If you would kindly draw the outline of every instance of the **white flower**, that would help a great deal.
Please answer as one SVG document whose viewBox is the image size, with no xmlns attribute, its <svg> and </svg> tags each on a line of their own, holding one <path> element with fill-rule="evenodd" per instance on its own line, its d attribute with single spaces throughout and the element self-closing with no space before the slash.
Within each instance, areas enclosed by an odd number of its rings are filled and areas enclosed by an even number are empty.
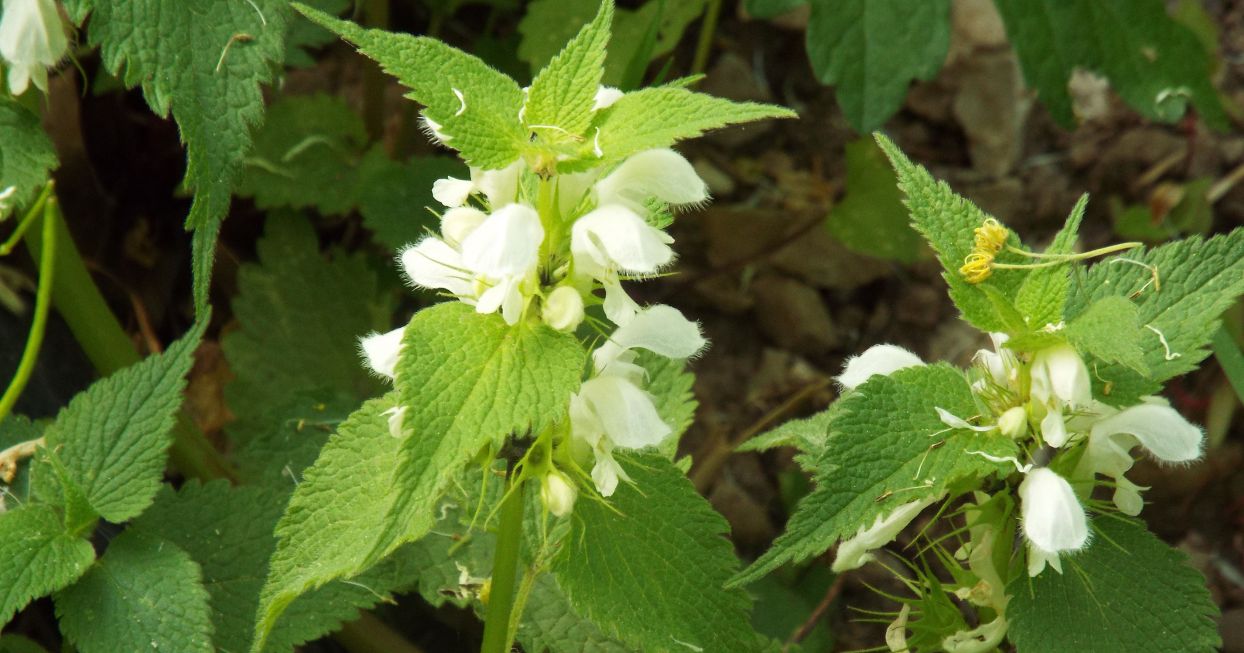
<svg viewBox="0 0 1244 653">
<path fill-rule="evenodd" d="M 613 448 L 638 449 L 657 445 L 672 433 L 672 429 L 661 419 L 649 395 L 625 377 L 610 374 L 595 377 L 583 383 L 579 391 L 571 397 L 569 413 L 573 437 L 581 440 L 592 448 L 595 458 L 592 476 L 599 492 L 604 496 L 609 496 L 614 492 L 619 477 L 626 478 L 625 473 L 612 457 Z"/>
<path fill-rule="evenodd" d="M 1029 575 L 1038 575 L 1047 562 L 1061 574 L 1060 553 L 1080 550 L 1088 542 L 1088 526 L 1085 512 L 1069 482 L 1049 468 L 1041 467 L 1028 471 L 1018 490 L 1021 501 L 1022 529 L 1030 545 L 1029 558 Z"/>
<path fill-rule="evenodd" d="M 545 299 L 542 311 L 542 318 L 549 327 L 562 332 L 569 332 L 575 330 L 584 318 L 584 305 L 582 297 L 577 289 L 571 286 L 559 286 L 549 293 Z"/>
<path fill-rule="evenodd" d="M 360 349 L 367 365 L 374 373 L 392 380 L 395 376 L 395 368 L 399 358 L 405 326 L 383 334 L 377 333 L 370 334 L 360 340 Z"/>
<path fill-rule="evenodd" d="M 1140 444 L 1160 461 L 1174 463 L 1190 462 L 1200 457 L 1203 438 L 1201 430 L 1159 399 L 1150 397 L 1143 403 L 1119 411 L 1102 405 L 1097 408 L 1105 414 L 1089 426 L 1088 446 L 1076 470 L 1076 477 L 1089 478 L 1098 473 L 1114 478 L 1116 485 L 1113 502 L 1125 514 L 1136 516 L 1144 505 L 1139 493 L 1142 488 L 1128 481 L 1124 476 L 1134 463 L 1130 450 Z"/>
<path fill-rule="evenodd" d="M 554 515 L 558 517 L 564 517 L 572 511 L 578 493 L 577 489 L 562 472 L 552 469 L 541 480 L 540 497 L 544 506 Z"/>
<path fill-rule="evenodd" d="M 983 349 L 977 351 L 973 358 L 982 364 L 996 383 L 1004 387 L 1017 385 L 1019 365 L 1015 354 L 1004 346 L 1009 339 L 1008 335 L 1004 333 L 990 333 L 989 336 L 994 346 L 994 351 Z"/>
<path fill-rule="evenodd" d="M 456 208 L 465 205 L 472 194 L 481 193 L 486 199 L 490 210 L 495 211 L 517 200 L 519 178 L 525 165 L 523 161 L 517 160 L 504 168 L 494 170 L 470 169 L 470 179 L 464 179 L 449 177 L 437 180 L 433 184 L 432 196 L 446 208 Z"/>
<path fill-rule="evenodd" d="M 846 390 L 852 390 L 865 382 L 874 375 L 887 376 L 898 370 L 910 367 L 924 365 L 923 361 L 915 354 L 899 346 L 886 344 L 872 346 L 863 353 L 847 360 L 842 373 L 834 379 Z"/>
<path fill-rule="evenodd" d="M 450 177 L 436 180 L 433 184 L 432 192 L 433 198 L 448 208 L 454 208 L 463 206 L 471 194 L 476 190 L 472 180 Z"/>
<path fill-rule="evenodd" d="M 643 348 L 668 358 L 681 359 L 692 357 L 708 343 L 701 334 L 698 325 L 684 317 L 680 311 L 668 305 L 654 305 L 637 312 L 633 319 L 616 330 L 593 354 L 594 367 L 597 374 L 617 373 L 630 376 L 627 369 L 618 366 L 630 364 L 633 359 L 632 348 Z M 610 368 L 619 367 L 616 371 Z"/>
<path fill-rule="evenodd" d="M 471 273 L 465 268 L 460 251 L 439 238 L 428 237 L 402 251 L 399 256 L 401 266 L 408 279 L 416 286 L 431 289 L 441 289 L 469 303 L 474 303 L 474 287 Z"/>
<path fill-rule="evenodd" d="M 1076 350 L 1067 344 L 1040 350 L 1034 357 L 1031 368 L 1031 398 L 1047 411 L 1041 421 L 1042 437 L 1046 444 L 1058 448 L 1064 445 L 1069 437 L 1064 417 L 1065 411 L 1081 409 L 1092 404 L 1091 383 L 1086 365 Z"/>
<path fill-rule="evenodd" d="M 3 15 L 0 19 L 0 55 L 8 64 L 8 83 L 11 94 L 18 95 L 24 93 L 31 81 L 41 90 L 47 91 L 47 69 L 54 66 L 65 56 L 68 44 L 57 8 L 52 0 L 3 0 Z"/>
<path fill-rule="evenodd" d="M 877 549 L 892 541 L 917 515 L 927 507 L 943 498 L 945 493 L 902 504 L 886 515 L 878 515 L 871 526 L 861 526 L 856 535 L 842 542 L 839 546 L 831 569 L 838 573 L 858 568 L 873 559 L 870 551 Z"/>
<path fill-rule="evenodd" d="M 452 246 L 458 246 L 481 224 L 488 218 L 487 214 L 473 207 L 461 206 L 447 210 L 441 217 L 441 233 L 444 241 Z"/>
<path fill-rule="evenodd" d="M 651 149 L 632 155 L 595 185 L 594 189 L 599 206 L 622 205 L 641 215 L 646 212 L 646 200 L 654 197 L 668 204 L 676 206 L 701 204 L 709 198 L 707 186 L 684 157 L 670 149 Z"/>
<path fill-rule="evenodd" d="M 479 313 L 492 313 L 499 309 L 508 324 L 516 324 L 526 303 L 522 283 L 535 276 L 538 264 L 539 250 L 545 234 L 538 213 L 531 207 L 520 204 L 510 204 L 495 212 L 469 234 L 462 244 L 462 264 L 474 274 L 478 290 L 476 308 Z"/>
<path fill-rule="evenodd" d="M 576 273 L 600 281 L 606 292 L 604 309 L 608 318 L 620 326 L 630 320 L 638 308 L 621 288 L 619 273 L 653 274 L 673 260 L 673 252 L 669 245 L 674 240 L 662 231 L 651 226 L 632 210 L 620 205 L 610 205 L 598 208 L 577 219 L 571 229 L 571 250 Z"/>
</svg>

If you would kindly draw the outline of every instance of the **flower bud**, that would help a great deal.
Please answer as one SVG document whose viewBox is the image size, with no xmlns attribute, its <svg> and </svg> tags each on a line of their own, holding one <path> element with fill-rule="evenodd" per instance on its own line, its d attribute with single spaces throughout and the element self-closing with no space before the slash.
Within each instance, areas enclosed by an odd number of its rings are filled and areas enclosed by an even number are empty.
<svg viewBox="0 0 1244 653">
<path fill-rule="evenodd" d="M 1023 437 L 1027 431 L 1027 416 L 1025 408 L 1021 406 L 1016 406 L 1007 410 L 998 418 L 997 425 L 1001 433 L 1007 437 L 1013 439 L 1017 439 Z"/>
<path fill-rule="evenodd" d="M 563 473 L 554 469 L 542 478 L 540 495 L 543 504 L 552 514 L 558 517 L 564 517 L 570 513 L 577 498 L 577 489 Z"/>
<path fill-rule="evenodd" d="M 581 296 L 575 288 L 568 286 L 560 286 L 552 291 L 545 300 L 543 310 L 543 319 L 548 326 L 558 331 L 565 332 L 574 331 L 584 318 L 584 304 Z"/>
</svg>

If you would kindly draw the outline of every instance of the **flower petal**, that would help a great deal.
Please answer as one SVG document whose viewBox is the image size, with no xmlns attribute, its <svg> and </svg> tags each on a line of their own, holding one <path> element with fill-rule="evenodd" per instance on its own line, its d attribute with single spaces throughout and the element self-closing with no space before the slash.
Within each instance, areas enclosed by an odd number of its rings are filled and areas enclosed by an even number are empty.
<svg viewBox="0 0 1244 653">
<path fill-rule="evenodd" d="M 487 170 L 471 169 L 471 180 L 476 188 L 484 195 L 488 202 L 490 211 L 496 211 L 517 200 L 519 178 L 525 163 L 521 160 L 517 160 L 504 168 L 493 170 Z"/>
<path fill-rule="evenodd" d="M 611 279 L 607 278 L 600 280 L 605 293 L 603 308 L 606 317 L 615 324 L 622 326 L 628 324 L 640 310 L 638 304 L 631 299 L 615 276 Z"/>
<path fill-rule="evenodd" d="M 667 358 L 684 359 L 697 354 L 706 344 L 697 324 L 687 319 L 679 310 L 667 305 L 654 305 L 641 310 L 626 324 L 618 328 L 593 354 L 596 371 L 600 373 L 623 352 L 636 347 L 646 349 Z"/>
<path fill-rule="evenodd" d="M 402 251 L 399 257 L 400 263 L 408 279 L 415 285 L 426 288 L 446 290 L 458 297 L 473 297 L 474 293 L 469 273 L 465 271 L 461 253 L 440 239 L 432 237 L 428 237 Z"/>
<path fill-rule="evenodd" d="M 842 374 L 835 378 L 841 386 L 849 390 L 858 387 L 874 375 L 887 376 L 898 370 L 909 367 L 924 365 L 923 361 L 915 354 L 899 346 L 884 344 L 871 347 L 859 356 L 848 359 Z"/>
<path fill-rule="evenodd" d="M 596 184 L 596 189 L 599 205 L 622 204 L 638 212 L 644 213 L 646 201 L 653 197 L 672 205 L 699 204 L 709 199 L 707 186 L 687 160 L 675 151 L 668 149 L 654 149 L 638 153 L 628 158 L 612 172 Z"/>
<path fill-rule="evenodd" d="M 1053 554 L 1081 549 L 1088 542 L 1088 531 L 1086 515 L 1070 484 L 1064 478 L 1048 468 L 1043 467 L 1030 470 L 1018 490 L 1021 500 L 1022 527 L 1025 535 L 1031 544 L 1041 551 Z"/>
<path fill-rule="evenodd" d="M 1062 345 L 1041 350 L 1035 355 L 1032 365 L 1032 384 L 1031 395 L 1043 403 L 1051 403 L 1052 398 L 1074 407 L 1085 406 L 1091 402 L 1091 383 L 1087 367 L 1078 353 L 1070 345 Z"/>
<path fill-rule="evenodd" d="M 617 88 L 602 85 L 599 86 L 594 98 L 593 111 L 601 110 L 610 106 L 623 97 L 625 93 Z"/>
<path fill-rule="evenodd" d="M 940 407 L 935 407 L 935 411 L 938 415 L 943 424 L 955 429 L 962 429 L 971 430 L 975 432 L 989 432 L 999 428 L 995 425 L 986 425 L 976 426 Z"/>
<path fill-rule="evenodd" d="M 836 574 L 860 567 L 872 559 L 870 551 L 881 547 L 890 542 L 925 508 L 943 498 L 945 493 L 934 496 L 902 504 L 886 515 L 879 515 L 871 526 L 860 528 L 855 536 L 843 541 L 839 546 L 831 568 Z"/>
<path fill-rule="evenodd" d="M 656 411 L 651 396 L 626 379 L 614 376 L 598 376 L 583 383 L 578 394 L 599 421 L 605 435 L 614 447 L 630 449 L 638 449 L 658 444 L 673 432 Z"/>
<path fill-rule="evenodd" d="M 1056 406 L 1049 410 L 1041 422 L 1042 437 L 1045 443 L 1051 447 L 1060 448 L 1067 442 L 1069 435 L 1064 417 L 1060 407 Z"/>
<path fill-rule="evenodd" d="M 395 368 L 399 357 L 405 326 L 383 334 L 373 333 L 360 339 L 360 348 L 367 366 L 377 375 L 393 379 L 395 375 Z"/>
<path fill-rule="evenodd" d="M 571 250 L 580 272 L 599 278 L 599 272 L 603 270 L 619 270 L 632 273 L 645 274 L 655 273 L 673 259 L 673 252 L 668 244 L 673 241 L 667 234 L 649 225 L 633 211 L 620 205 L 607 205 L 594 210 L 578 219 L 572 227 Z"/>
<path fill-rule="evenodd" d="M 510 204 L 492 214 L 462 242 L 462 259 L 465 266 L 474 272 L 494 279 L 511 276 L 523 276 L 535 269 L 544 232 L 538 213 L 530 206 L 519 204 Z"/>
<path fill-rule="evenodd" d="M 1145 403 L 1130 407 L 1100 421 L 1092 426 L 1091 437 L 1095 439 L 1118 434 L 1127 434 L 1133 437 L 1158 459 L 1167 462 L 1187 462 L 1200 458 L 1203 435 L 1200 429 L 1186 420 L 1171 407 L 1152 403 Z M 1131 448 L 1127 443 L 1121 442 L 1125 448 Z"/>
<path fill-rule="evenodd" d="M 441 217 L 441 233 L 445 241 L 452 245 L 459 245 L 481 224 L 489 217 L 482 211 L 473 207 L 465 206 L 448 209 Z"/>
<path fill-rule="evenodd" d="M 471 181 L 450 177 L 437 180 L 433 183 L 432 194 L 435 199 L 443 205 L 449 208 L 455 208 L 464 205 L 471 194 L 475 189 L 475 184 Z"/>
<path fill-rule="evenodd" d="M 596 455 L 596 461 L 591 473 L 591 476 L 598 491 L 603 497 L 609 497 L 615 492 L 619 479 L 630 481 L 629 477 L 624 470 L 609 453 L 603 453 L 598 451 Z"/>
</svg>

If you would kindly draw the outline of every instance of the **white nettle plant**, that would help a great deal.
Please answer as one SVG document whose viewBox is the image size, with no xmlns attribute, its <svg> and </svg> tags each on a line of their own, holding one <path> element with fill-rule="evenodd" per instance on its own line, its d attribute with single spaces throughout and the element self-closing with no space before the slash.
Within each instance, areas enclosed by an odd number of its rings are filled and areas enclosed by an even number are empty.
<svg viewBox="0 0 1244 653">
<path fill-rule="evenodd" d="M 47 91 L 48 69 L 56 66 L 67 55 L 68 43 L 58 9 L 53 0 L 3 0 L 3 12 L 0 16 L 0 55 L 6 68 L 9 91 L 14 95 L 20 95 L 25 92 L 31 82 L 42 91 Z"/>
</svg>

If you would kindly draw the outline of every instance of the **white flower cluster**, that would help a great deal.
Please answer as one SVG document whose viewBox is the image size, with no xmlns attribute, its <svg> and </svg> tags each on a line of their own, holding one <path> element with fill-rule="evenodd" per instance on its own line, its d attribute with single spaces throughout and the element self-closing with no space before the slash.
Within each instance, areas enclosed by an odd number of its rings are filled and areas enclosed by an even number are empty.
<svg viewBox="0 0 1244 653">
<path fill-rule="evenodd" d="M 1037 352 L 1026 362 L 1005 347 L 1006 335 L 992 334 L 995 350 L 979 350 L 975 357 L 979 373 L 972 390 L 990 411 L 977 426 L 938 408 L 939 419 L 951 428 L 965 428 L 1019 440 L 1022 448 L 1033 452 L 1034 461 L 1000 460 L 982 452 L 974 452 L 992 460 L 1012 463 L 1024 477 L 1018 488 L 1023 532 L 1029 544 L 1028 571 L 1034 577 L 1048 564 L 1061 574 L 1060 555 L 1084 549 L 1090 538 L 1089 525 L 1081 499 L 1093 491 L 1098 474 L 1107 477 L 1114 488 L 1113 503 L 1120 512 L 1134 517 L 1144 507 L 1139 488 L 1124 476 L 1134 463 L 1130 451 L 1139 444 L 1160 461 L 1172 463 L 1190 462 L 1201 455 L 1203 433 L 1159 397 L 1146 397 L 1138 404 L 1121 410 L 1093 399 L 1088 369 L 1078 352 L 1064 344 Z M 925 507 L 941 497 L 905 504 L 840 546 L 835 570 L 855 568 L 867 561 L 867 551 L 888 543 Z M 923 364 L 919 357 L 897 346 L 879 345 L 850 361 L 838 380 L 850 390 L 875 374 L 887 375 L 902 368 Z M 1078 462 L 1069 454 L 1073 451 L 1080 456 Z"/>
<path fill-rule="evenodd" d="M 47 91 L 47 69 L 56 66 L 67 52 L 68 44 L 57 8 L 53 0 L 3 0 L 3 14 L 0 18 L 0 56 L 8 70 L 7 78 L 10 92 L 14 95 L 23 94 L 32 80 L 37 88 Z"/>
<path fill-rule="evenodd" d="M 413 286 L 444 292 L 484 314 L 497 313 L 510 325 L 537 320 L 558 331 L 573 332 L 585 321 L 585 306 L 600 304 L 606 317 L 617 327 L 611 334 L 599 330 L 604 342 L 594 353 L 591 375 L 568 401 L 570 445 L 576 460 L 592 461 L 591 478 L 600 494 L 609 497 L 626 474 L 613 458 L 614 449 L 639 449 L 659 444 L 672 433 L 645 390 L 646 371 L 634 363 L 638 348 L 677 360 L 693 356 L 706 345 L 697 325 L 669 305 L 638 306 L 621 287 L 624 279 L 655 275 L 673 261 L 672 238 L 660 228 L 659 214 L 666 208 L 705 203 L 708 189 L 685 158 L 668 148 L 642 151 L 611 167 L 541 179 L 520 160 L 501 170 L 471 169 L 469 179 L 445 178 L 434 183 L 433 197 L 444 206 L 439 235 L 430 235 L 399 253 L 400 266 Z M 404 329 L 365 337 L 360 344 L 367 362 L 376 373 L 393 378 Z M 546 507 L 559 516 L 569 511 L 577 492 L 569 477 L 551 468 L 541 484 Z M 621 91 L 602 87 L 596 98 L 597 110 L 621 98 Z M 395 409 L 390 416 L 391 432 L 401 436 L 403 410 Z M 452 141 L 435 122 L 425 120 L 430 134 L 442 142 Z"/>
</svg>

